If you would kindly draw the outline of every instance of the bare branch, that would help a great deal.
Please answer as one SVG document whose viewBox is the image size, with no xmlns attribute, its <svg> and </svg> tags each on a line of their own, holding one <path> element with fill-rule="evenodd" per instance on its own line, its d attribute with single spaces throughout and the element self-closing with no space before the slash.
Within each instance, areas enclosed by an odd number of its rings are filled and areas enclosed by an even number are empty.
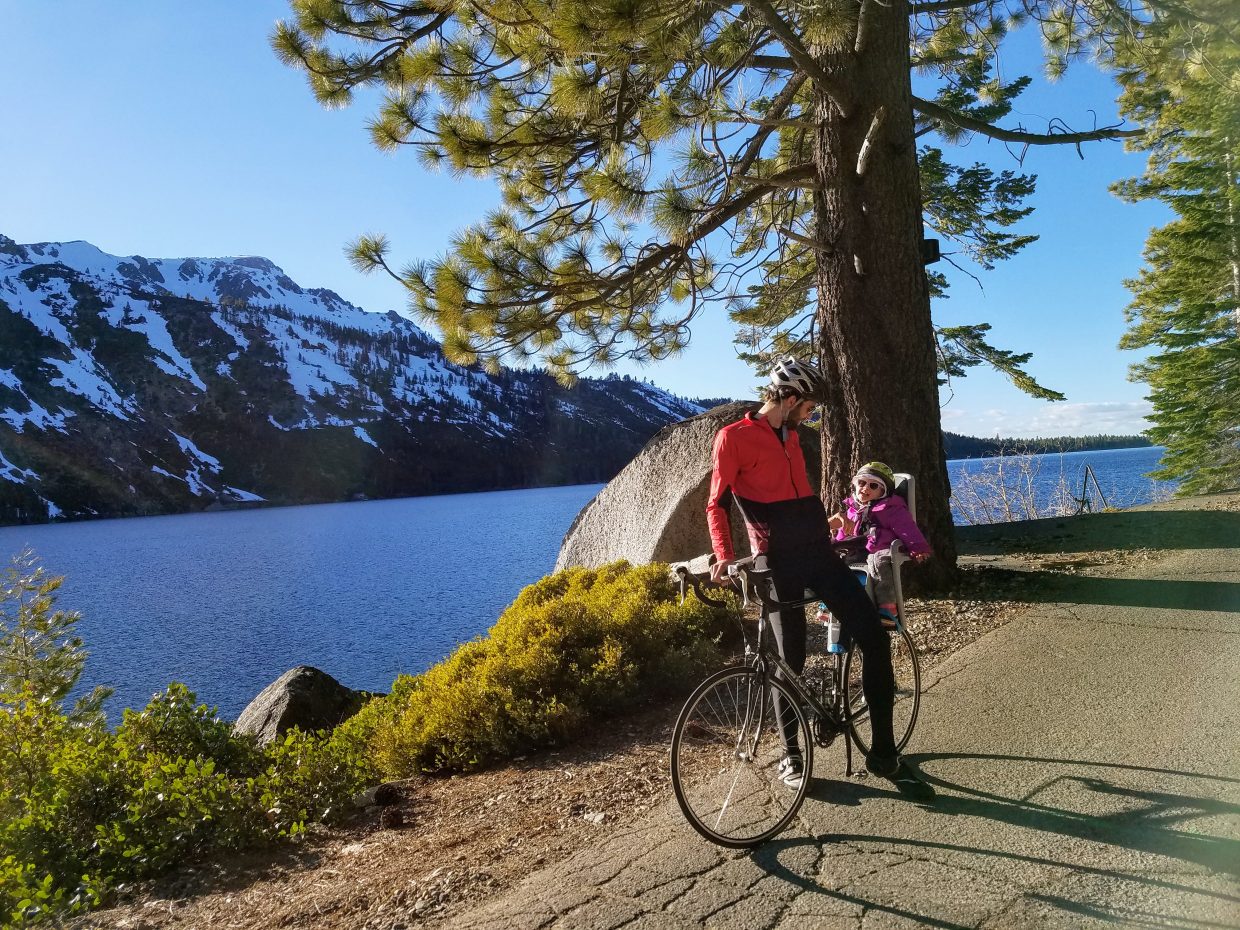
<svg viewBox="0 0 1240 930">
<path fill-rule="evenodd" d="M 758 157 L 766 140 L 771 135 L 772 127 L 762 129 L 753 136 L 747 147 L 738 160 L 734 168 L 729 171 L 729 176 L 743 176 Z M 781 91 L 774 99 L 767 113 L 768 116 L 777 117 L 787 110 L 806 79 L 804 72 L 791 76 Z"/>
<path fill-rule="evenodd" d="M 864 175 L 866 169 L 869 156 L 885 116 L 885 106 L 880 106 L 876 111 L 858 153 L 856 168 L 856 174 L 860 177 Z"/>
<path fill-rule="evenodd" d="M 754 55 L 750 60 L 750 64 L 754 67 L 773 70 L 795 71 L 798 67 L 792 58 L 786 56 L 764 55 Z"/>
<path fill-rule="evenodd" d="M 854 48 L 854 52 L 859 55 L 863 52 L 867 34 L 866 29 L 873 0 L 861 0 L 858 16 L 856 36 Z"/>
<path fill-rule="evenodd" d="M 801 244 L 816 251 L 820 249 L 822 244 L 810 238 L 797 233 L 787 226 L 780 226 L 777 231 L 782 235 L 791 240 Z"/>
<path fill-rule="evenodd" d="M 998 140 L 1033 145 L 1077 144 L 1089 141 L 1130 138 L 1144 135 L 1145 129 L 1120 129 L 1119 124 L 1085 132 L 1055 132 L 1043 134 L 1031 133 L 1021 130 L 1009 130 L 949 109 L 933 102 L 914 97 L 912 101 L 915 110 L 922 115 L 957 127 L 963 130 L 973 131 Z"/>
<path fill-rule="evenodd" d="M 930 1 L 910 4 L 910 15 L 916 15 L 926 13 L 934 13 L 947 12 L 990 3 L 990 0 L 928 0 Z"/>
</svg>

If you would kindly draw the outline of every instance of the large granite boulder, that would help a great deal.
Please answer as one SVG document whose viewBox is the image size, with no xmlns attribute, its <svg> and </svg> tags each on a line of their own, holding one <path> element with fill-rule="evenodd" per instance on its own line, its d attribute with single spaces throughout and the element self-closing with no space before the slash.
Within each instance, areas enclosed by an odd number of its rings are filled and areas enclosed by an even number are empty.
<svg viewBox="0 0 1240 930">
<path fill-rule="evenodd" d="M 298 666 L 285 673 L 256 696 L 242 712 L 233 727 L 235 734 L 256 736 L 261 744 L 271 743 L 294 726 L 308 732 L 333 728 L 357 712 L 365 701 L 374 695 L 367 692 L 350 690 L 324 671 L 308 666 Z"/>
<path fill-rule="evenodd" d="M 661 429 L 620 473 L 580 512 L 566 535 L 555 565 L 556 571 L 575 566 L 596 567 L 622 558 L 638 565 L 656 561 L 673 562 L 697 557 L 711 548 L 705 513 L 711 474 L 711 454 L 716 431 L 758 406 L 753 402 L 724 405 Z M 817 492 L 820 481 L 819 433 L 802 425 L 799 432 L 812 488 Z M 749 547 L 740 516 L 733 507 L 733 539 L 737 553 L 748 553 Z"/>
</svg>

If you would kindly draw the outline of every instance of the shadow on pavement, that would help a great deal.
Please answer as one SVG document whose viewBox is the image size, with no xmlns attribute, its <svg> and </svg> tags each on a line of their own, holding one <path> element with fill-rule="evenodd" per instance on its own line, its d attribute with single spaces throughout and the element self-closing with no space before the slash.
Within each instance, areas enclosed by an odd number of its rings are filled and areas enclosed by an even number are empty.
<svg viewBox="0 0 1240 930">
<path fill-rule="evenodd" d="M 956 527 L 959 555 L 1000 555 L 1015 551 L 1034 553 L 1082 552 L 1128 548 L 1186 550 L 1206 548 L 1232 548 L 1240 537 L 1240 513 L 1202 510 L 1161 510 L 1157 511 L 1123 511 L 995 524 Z"/>
<path fill-rule="evenodd" d="M 1240 840 L 1178 830 L 1173 828 L 1207 816 L 1233 820 L 1240 815 L 1240 805 L 1213 798 L 1124 786 L 1109 780 L 1106 776 L 1128 772 L 1240 786 L 1240 778 L 1206 775 L 1194 772 L 1082 760 L 960 753 L 929 753 L 905 757 L 917 766 L 941 760 L 989 761 L 1016 764 L 1060 765 L 1089 770 L 1091 774 L 1065 773 L 1039 785 L 1035 794 L 1066 786 L 1117 800 L 1121 809 L 1105 814 L 1087 814 L 1024 798 L 1011 798 L 922 773 L 941 792 L 932 809 L 939 815 L 986 819 L 1024 829 L 1083 839 L 1132 851 L 1178 859 L 1220 875 L 1240 876 Z M 967 926 L 841 890 L 831 890 L 785 866 L 780 857 L 790 849 L 809 844 L 820 846 L 851 843 L 879 844 L 898 854 L 902 848 L 915 857 L 934 850 L 1064 869 L 1078 874 L 1143 885 L 1164 892 L 1209 898 L 1240 909 L 1240 897 L 1186 884 L 1142 871 L 1122 871 L 1006 850 L 980 848 L 931 840 L 863 834 L 826 833 L 817 837 L 779 838 L 753 852 L 753 862 L 791 884 L 876 911 L 913 920 L 921 925 L 961 930 Z M 863 797 L 890 793 L 862 784 L 819 779 L 811 794 L 829 803 L 855 804 Z M 1032 892 L 1024 897 L 1082 917 L 1114 922 L 1120 917 L 1113 910 L 1062 896 Z M 1167 915 L 1125 911 L 1124 920 L 1163 926 Z M 1176 926 L 1212 928 L 1218 924 L 1181 915 Z"/>
<path fill-rule="evenodd" d="M 1130 772 L 1239 785 L 1240 779 L 1185 771 L 1082 760 L 959 753 L 930 753 L 907 757 L 919 767 L 929 762 L 944 760 L 983 760 L 1019 764 L 1026 763 L 1062 765 L 1098 771 L 1098 776 L 1063 775 L 1039 787 L 1039 793 L 1052 784 L 1070 782 L 1085 791 L 1124 799 L 1124 810 L 1102 815 L 1077 812 L 1035 802 L 1029 798 L 1013 799 L 922 773 L 924 778 L 937 787 L 954 793 L 941 795 L 935 806 L 936 812 L 983 817 L 1029 829 L 1054 832 L 1190 862 L 1218 873 L 1240 877 L 1240 840 L 1174 830 L 1173 825 L 1206 817 L 1240 817 L 1240 805 L 1220 800 L 1113 784 L 1103 776 L 1111 773 Z"/>
<path fill-rule="evenodd" d="M 1050 571 L 1016 571 L 998 568 L 987 568 L 992 584 L 979 587 L 969 595 L 975 600 L 1011 600 L 1013 587 L 1019 588 L 1019 598 L 1023 601 L 1105 606 L 1129 606 L 1183 610 L 1240 613 L 1240 583 L 1187 580 L 1102 577 Z"/>
</svg>

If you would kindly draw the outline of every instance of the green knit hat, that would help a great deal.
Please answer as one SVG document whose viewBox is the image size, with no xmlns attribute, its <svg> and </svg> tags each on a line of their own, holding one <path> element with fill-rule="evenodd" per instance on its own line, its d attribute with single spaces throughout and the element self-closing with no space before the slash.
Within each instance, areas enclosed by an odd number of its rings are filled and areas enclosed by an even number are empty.
<svg viewBox="0 0 1240 930">
<path fill-rule="evenodd" d="M 865 477 L 880 480 L 886 488 L 884 496 L 888 496 L 894 492 L 895 484 L 895 479 L 891 469 L 883 462 L 870 462 L 860 467 L 854 475 L 854 480 L 859 477 Z"/>
</svg>

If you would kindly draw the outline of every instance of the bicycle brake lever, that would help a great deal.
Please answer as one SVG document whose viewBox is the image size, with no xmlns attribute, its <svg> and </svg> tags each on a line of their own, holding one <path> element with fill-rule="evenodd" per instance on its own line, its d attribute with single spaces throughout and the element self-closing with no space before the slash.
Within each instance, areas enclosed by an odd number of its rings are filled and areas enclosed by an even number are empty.
<svg viewBox="0 0 1240 930">
<path fill-rule="evenodd" d="M 729 566 L 728 573 L 734 587 L 739 588 L 742 598 L 743 607 L 747 609 L 750 605 L 749 592 L 749 587 L 744 576 L 733 566 Z"/>
</svg>

